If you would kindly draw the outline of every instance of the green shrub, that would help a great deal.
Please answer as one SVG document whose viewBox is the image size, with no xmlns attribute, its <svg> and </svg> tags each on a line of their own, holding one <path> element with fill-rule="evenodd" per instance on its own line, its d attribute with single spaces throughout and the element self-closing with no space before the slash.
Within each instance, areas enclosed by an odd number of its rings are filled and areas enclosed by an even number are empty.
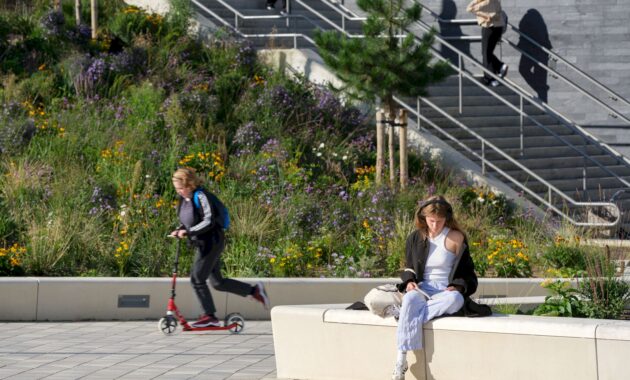
<svg viewBox="0 0 630 380">
<path fill-rule="evenodd" d="M 571 287 L 570 283 L 566 281 L 547 281 L 540 285 L 548 289 L 552 294 L 545 297 L 545 302 L 534 310 L 533 314 L 543 316 L 577 317 L 583 316 L 583 303 L 578 297 L 579 291 Z"/>
<path fill-rule="evenodd" d="M 623 313 L 625 306 L 630 300 L 630 284 L 622 279 L 615 277 L 615 265 L 607 256 L 599 254 L 595 254 L 586 256 L 586 275 L 579 282 L 578 288 L 584 299 L 582 311 L 587 318 L 619 319 Z"/>
<path fill-rule="evenodd" d="M 556 243 L 545 250 L 542 257 L 549 266 L 555 269 L 562 271 L 569 277 L 573 275 L 582 273 L 586 268 L 585 253 L 581 248 Z"/>
</svg>

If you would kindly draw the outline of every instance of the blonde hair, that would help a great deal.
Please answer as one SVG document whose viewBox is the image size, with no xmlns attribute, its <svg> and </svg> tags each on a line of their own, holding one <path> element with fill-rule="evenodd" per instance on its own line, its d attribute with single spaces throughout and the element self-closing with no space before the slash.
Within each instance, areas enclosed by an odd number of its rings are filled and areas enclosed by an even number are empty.
<svg viewBox="0 0 630 380">
<path fill-rule="evenodd" d="M 172 177 L 172 181 L 175 182 L 181 183 L 182 186 L 186 188 L 195 189 L 201 185 L 201 180 L 196 174 L 195 169 L 187 167 L 177 168 Z"/>
<path fill-rule="evenodd" d="M 415 226 L 424 236 L 428 236 L 428 226 L 426 222 L 426 216 L 432 216 L 443 217 L 446 219 L 445 226 L 453 230 L 463 232 L 459 226 L 459 224 L 454 217 L 451 204 L 443 196 L 437 195 L 428 198 L 420 203 L 416 209 L 415 214 Z"/>
</svg>

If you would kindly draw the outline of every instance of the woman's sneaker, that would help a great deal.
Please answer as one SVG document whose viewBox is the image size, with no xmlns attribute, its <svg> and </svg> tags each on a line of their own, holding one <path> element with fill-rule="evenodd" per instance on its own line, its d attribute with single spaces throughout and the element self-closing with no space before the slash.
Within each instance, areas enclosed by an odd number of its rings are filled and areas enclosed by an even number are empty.
<svg viewBox="0 0 630 380">
<path fill-rule="evenodd" d="M 268 310 L 269 308 L 269 299 L 267 295 L 266 294 L 263 284 L 260 282 L 254 286 L 254 291 L 251 295 L 252 298 L 259 302 L 263 304 L 264 308 Z"/>
<path fill-rule="evenodd" d="M 221 322 L 213 315 L 209 316 L 207 314 L 203 314 L 197 321 L 191 324 L 191 327 L 196 328 L 208 327 L 213 326 L 220 326 Z"/>
<path fill-rule="evenodd" d="M 396 365 L 392 374 L 392 380 L 404 380 L 406 371 L 408 370 L 408 365 L 406 360 L 402 361 L 397 361 Z"/>
<path fill-rule="evenodd" d="M 391 304 L 393 305 L 389 305 L 384 309 L 383 313 L 384 317 L 393 317 L 397 320 L 399 319 L 400 311 L 400 307 L 399 305 Z"/>
<path fill-rule="evenodd" d="M 502 78 L 503 78 L 507 75 L 508 71 L 509 68 L 507 64 L 504 63 L 501 67 L 499 73 L 499 77 Z"/>
</svg>

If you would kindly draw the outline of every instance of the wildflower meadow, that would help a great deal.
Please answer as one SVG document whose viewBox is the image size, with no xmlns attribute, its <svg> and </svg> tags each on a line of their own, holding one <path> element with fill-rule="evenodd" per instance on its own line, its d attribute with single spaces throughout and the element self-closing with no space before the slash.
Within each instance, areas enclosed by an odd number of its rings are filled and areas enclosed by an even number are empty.
<svg viewBox="0 0 630 380">
<path fill-rule="evenodd" d="M 117 1 L 99 2 L 100 31 L 94 40 L 88 25 L 75 25 L 71 2 L 63 1 L 62 12 L 53 11 L 47 1 L 0 12 L 0 58 L 0 276 L 168 276 L 175 245 L 164 237 L 177 225 L 171 175 L 178 166 L 192 167 L 202 176 L 208 189 L 218 195 L 228 207 L 232 221 L 223 260 L 227 276 L 280 276 L 349 277 L 396 276 L 404 264 L 405 239 L 414 228 L 413 213 L 420 200 L 434 194 L 443 194 L 451 201 L 466 235 L 481 276 L 526 277 L 574 265 L 568 276 L 588 270 L 587 263 L 573 256 L 591 249 L 574 243 L 575 230 L 561 240 L 539 220 L 500 194 L 470 184 L 447 168 L 423 158 L 412 149 L 409 153 L 410 185 L 404 190 L 375 184 L 375 140 L 371 110 L 362 111 L 327 89 L 265 66 L 252 46 L 222 30 L 205 40 L 188 33 L 190 10 L 184 1 L 174 0 L 169 15 L 152 14 Z M 187 270 L 191 251 L 187 248 L 180 268 Z"/>
</svg>

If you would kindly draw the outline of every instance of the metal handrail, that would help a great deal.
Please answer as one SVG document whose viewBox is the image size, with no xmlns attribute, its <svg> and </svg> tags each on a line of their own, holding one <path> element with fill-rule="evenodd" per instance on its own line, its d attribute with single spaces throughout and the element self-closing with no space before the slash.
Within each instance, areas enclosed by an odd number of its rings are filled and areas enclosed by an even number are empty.
<svg viewBox="0 0 630 380">
<path fill-rule="evenodd" d="M 477 66 L 494 79 L 501 82 L 521 97 L 521 100 L 527 99 L 529 104 L 547 112 L 567 127 L 575 130 L 579 132 L 588 140 L 609 150 L 613 156 L 619 159 L 619 154 L 615 152 L 596 138 L 586 131 L 580 126 L 571 122 L 568 118 L 545 103 L 542 106 L 533 100 L 533 96 L 513 82 L 499 77 L 485 68 L 473 58 L 463 54 L 453 46 L 439 37 L 435 37 L 442 45 L 447 47 L 457 54 L 460 60 L 461 67 L 461 59 L 465 59 L 472 64 Z M 473 76 L 468 73 L 461 68 L 456 66 L 449 61 L 444 59 L 436 49 L 432 48 L 434 55 L 447 62 L 453 68 L 461 74 L 465 74 L 467 78 L 493 96 L 517 112 L 523 117 L 525 117 L 532 121 L 537 126 L 544 129 L 558 139 L 588 160 L 593 163 L 612 176 L 616 178 L 623 184 L 630 187 L 630 183 L 616 174 L 593 158 L 545 126 L 540 123 L 522 110 L 517 108 L 490 89 L 476 82 Z M 630 165 L 624 160 L 623 162 L 630 168 Z M 423 25 L 425 28 L 430 29 L 429 25 Z"/>
<path fill-rule="evenodd" d="M 462 58 L 477 66 L 490 76 L 499 81 L 516 93 L 523 99 L 527 99 L 529 104 L 549 113 L 556 118 L 567 127 L 576 129 L 585 137 L 598 145 L 611 151 L 612 155 L 619 159 L 620 155 L 611 149 L 578 125 L 570 121 L 569 118 L 557 111 L 547 104 L 543 103 L 542 107 L 538 102 L 533 101 L 533 96 L 513 82 L 499 77 L 485 68 L 479 63 L 471 57 L 464 55 L 456 48 L 444 40 L 439 36 L 435 36 L 436 40 L 457 54 L 461 61 Z M 537 126 L 544 129 L 558 139 L 588 160 L 610 175 L 616 178 L 623 184 L 630 187 L 630 183 L 619 176 L 603 165 L 545 126 L 507 101 L 490 89 L 477 83 L 472 76 L 467 73 L 460 67 L 455 66 L 449 61 L 444 59 L 438 51 L 432 47 L 433 55 L 446 62 L 453 68 L 461 74 L 465 74 L 474 83 L 497 99 L 501 101 L 520 115 L 529 119 Z M 351 11 L 344 7 L 346 12 L 350 13 L 356 20 L 366 20 L 367 18 L 358 16 Z M 426 30 L 431 30 L 430 26 L 422 21 L 417 23 Z M 301 0 L 293 0 L 301 3 Z M 624 161 L 625 164 L 630 167 L 628 163 Z M 324 2 L 329 2 L 326 0 L 320 0 Z M 460 100 L 460 109 L 461 107 L 461 98 Z"/>
<path fill-rule="evenodd" d="M 507 87 L 516 92 L 524 99 L 528 100 L 529 104 L 549 113 L 566 126 L 570 128 L 575 129 L 588 139 L 608 150 L 610 154 L 630 167 L 629 163 L 617 152 L 606 144 L 561 113 L 545 103 L 540 103 L 533 100 L 533 96 L 514 82 L 499 77 L 495 74 L 489 71 L 476 61 L 468 56 L 464 55 L 456 48 L 447 42 L 440 36 L 435 36 L 435 39 L 454 52 L 460 57 L 469 61 L 481 69 L 488 75 L 501 82 Z M 560 136 L 554 134 L 554 136 L 567 145 L 571 146 L 574 150 L 601 168 L 609 174 L 618 179 L 626 186 L 630 186 L 630 182 L 627 182 L 586 154 L 573 147 L 572 144 L 567 141 Z M 532 121 L 538 126 L 553 134 L 549 129 L 539 123 L 528 115 L 515 109 L 511 103 L 507 102 L 499 96 L 485 87 L 486 86 L 477 85 L 518 112 Z M 427 31 L 431 30 L 431 27 L 423 21 L 417 23 Z M 344 7 L 344 10 L 354 16 L 356 20 L 365 19 L 360 17 L 350 10 Z M 444 60 L 440 53 L 434 48 L 432 48 L 434 55 L 442 60 Z M 454 69 L 459 72 L 461 69 L 451 64 Z M 434 15 L 436 13 L 425 7 L 430 12 Z M 461 98 L 460 100 L 460 113 L 461 111 Z M 523 97 L 524 93 L 528 97 Z M 473 79 L 469 75 L 469 79 Z M 328 2 L 326 0 L 321 1 Z"/>
<path fill-rule="evenodd" d="M 630 119 L 620 112 L 611 107 L 600 99 L 580 86 L 524 51 L 511 41 L 502 36 L 501 40 L 507 43 L 519 53 L 524 55 L 548 72 L 554 77 L 560 79 L 610 112 L 610 117 L 623 119 L 626 123 L 630 124 Z M 630 102 L 578 68 L 551 50 L 543 46 L 523 32 L 508 21 L 508 26 L 522 37 L 551 56 L 555 62 L 561 61 L 574 71 L 605 92 L 608 93 L 608 97 L 614 101 L 621 101 L 630 106 Z M 450 20 L 441 18 L 438 14 L 423 4 L 415 0 L 415 2 L 425 9 L 440 23 L 465 25 L 466 24 L 476 24 L 475 19 L 452 19 Z M 466 38 L 455 37 L 449 39 L 468 40 L 476 40 L 480 38 L 476 36 L 462 36 Z"/>
<path fill-rule="evenodd" d="M 315 41 L 307 35 L 300 33 L 280 33 L 252 34 L 242 33 L 238 28 L 238 22 L 236 21 L 236 27 L 227 22 L 221 17 L 196 0 L 189 0 L 194 4 L 212 16 L 212 17 L 220 22 L 238 35 L 244 38 L 258 38 L 281 37 L 294 37 L 294 47 L 297 47 L 296 37 L 303 38 L 312 45 L 316 45 Z M 284 19 L 288 17 L 292 17 L 303 18 L 316 25 L 318 25 L 305 16 L 301 15 L 295 16 L 281 16 L 277 15 L 257 16 L 248 16 L 243 14 L 226 3 L 222 0 L 215 0 L 230 10 L 236 15 L 244 19 Z"/>
<path fill-rule="evenodd" d="M 546 180 L 515 160 L 502 150 L 486 140 L 471 129 L 447 113 L 431 102 L 424 98 L 418 97 L 418 101 L 422 101 L 446 118 L 482 142 L 482 151 L 481 155 L 463 143 L 458 139 L 418 112 L 407 104 L 404 100 L 394 97 L 394 99 L 398 104 L 457 144 L 463 149 L 479 159 L 482 163 L 482 173 L 485 174 L 485 166 L 487 165 L 526 192 L 575 225 L 580 226 L 604 226 L 609 227 L 616 226 L 621 218 L 621 214 L 617 205 L 611 202 L 578 202 L 569 197 L 556 187 L 548 183 Z M 520 169 L 535 179 L 545 185 L 548 189 L 549 199 L 552 191 L 568 202 L 575 206 L 582 207 L 611 207 L 617 211 L 617 219 L 613 222 L 607 224 L 583 222 L 579 222 L 563 212 L 554 205 L 551 199 L 546 200 L 527 187 L 490 161 L 485 158 L 485 148 L 486 146 L 506 159 L 515 165 Z"/>
<path fill-rule="evenodd" d="M 517 109 L 510 103 L 489 89 L 486 89 L 491 95 L 515 109 L 520 115 L 531 119 L 534 123 L 543 128 L 558 138 L 577 152 L 597 165 L 602 169 L 623 182 L 630 187 L 630 183 L 626 182 L 601 164 L 587 155 L 572 144 L 563 139 L 545 126 L 541 124 L 530 116 Z M 554 189 L 566 199 L 576 206 L 586 206 L 597 207 L 602 206 L 611 207 L 617 210 L 618 217 L 620 214 L 620 210 L 615 204 L 600 202 L 577 202 L 567 196 L 554 187 L 545 180 L 537 176 L 540 182 L 548 186 L 549 190 Z M 237 30 L 238 22 L 236 21 L 236 28 L 232 26 L 209 9 L 201 4 L 196 0 L 190 0 L 202 9 L 207 12 L 240 35 L 244 37 L 275 36 L 281 36 L 277 34 L 266 34 L 248 35 Z M 575 223 L 581 223 L 575 221 L 569 216 L 554 206 L 551 201 L 551 195 L 549 202 L 536 195 L 534 197 L 547 206 L 571 221 Z M 247 19 L 268 18 L 278 18 L 278 16 L 245 16 L 227 4 L 222 0 L 216 0 L 234 13 Z M 520 93 L 521 99 L 524 99 L 523 93 L 531 98 L 532 96 L 525 91 L 521 89 L 514 83 L 510 83 L 507 87 L 511 87 L 513 91 Z M 297 33 L 285 34 L 288 36 L 297 36 L 302 37 L 315 46 L 314 41 L 304 34 Z M 499 149 L 494 147 L 498 151 L 514 164 L 518 166 L 523 166 Z M 345 30 L 345 26 L 336 29 L 348 37 L 359 37 L 354 35 Z M 446 44 L 458 54 L 461 63 L 462 58 L 469 59 L 469 57 L 464 56 L 457 50 L 444 41 L 440 42 Z M 367 18 L 362 17 L 352 16 L 347 18 L 354 21 L 362 21 Z M 518 186 L 522 188 L 522 184 L 508 175 L 505 177 L 513 182 Z M 328 18 L 316 11 L 318 16 L 329 24 L 332 23 Z M 475 134 L 477 139 L 484 144 L 491 144 L 484 138 Z M 454 66 L 442 57 L 432 48 L 433 54 L 438 58 L 447 62 L 452 66 Z M 320 29 L 322 27 L 305 16 L 300 17 L 310 22 Z M 460 78 L 463 73 L 468 77 L 473 77 L 461 68 L 457 68 L 460 74 Z M 488 74 L 507 85 L 505 81 L 487 70 Z M 314 10 L 306 5 L 300 0 L 293 0 L 313 12 Z M 614 224 L 591 224 L 601 226 L 614 226 L 619 220 L 619 216 Z M 480 65 L 471 58 L 473 64 Z M 531 103 L 540 108 L 540 106 L 534 102 Z M 410 108 L 405 104 L 401 105 L 405 108 Z M 491 167 L 495 168 L 495 165 L 488 163 Z M 533 193 L 531 190 L 527 189 L 527 193 Z M 464 125 L 458 122 L 456 125 L 462 126 Z M 536 174 L 527 169 L 528 173 Z M 417 116 L 425 119 L 422 115 Z M 449 114 L 448 118 L 453 118 Z M 460 88 L 461 86 L 461 78 L 460 80 Z M 416 40 L 419 38 L 415 36 Z M 326 0 L 321 1 L 326 2 Z"/>
</svg>

